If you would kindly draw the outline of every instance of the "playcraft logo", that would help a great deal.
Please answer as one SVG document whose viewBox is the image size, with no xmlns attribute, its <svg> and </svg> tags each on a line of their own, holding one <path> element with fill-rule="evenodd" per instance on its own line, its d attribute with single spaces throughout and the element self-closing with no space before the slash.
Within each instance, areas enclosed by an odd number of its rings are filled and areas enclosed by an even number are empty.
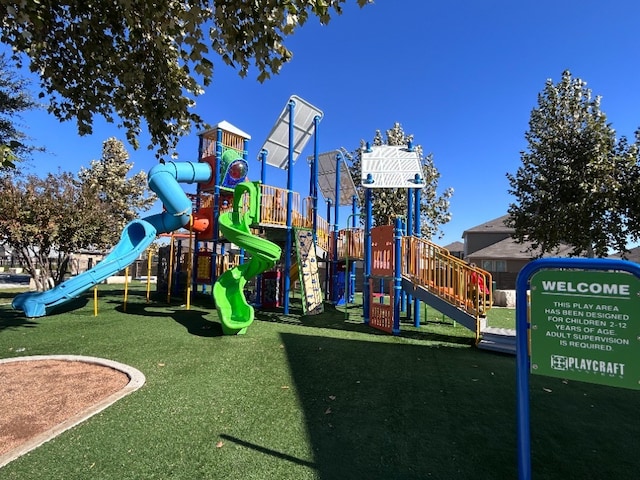
<svg viewBox="0 0 640 480">
<path fill-rule="evenodd" d="M 581 358 L 556 355 L 551 355 L 550 360 L 552 369 L 562 371 L 569 371 L 567 370 L 589 373 L 612 376 L 616 376 L 623 377 L 625 364 L 621 363 Z"/>
</svg>

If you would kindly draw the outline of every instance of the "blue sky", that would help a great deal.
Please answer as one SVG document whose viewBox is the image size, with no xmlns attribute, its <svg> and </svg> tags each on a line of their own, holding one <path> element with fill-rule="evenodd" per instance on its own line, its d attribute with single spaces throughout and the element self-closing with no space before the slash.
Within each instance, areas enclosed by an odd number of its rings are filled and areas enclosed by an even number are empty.
<svg viewBox="0 0 640 480">
<path fill-rule="evenodd" d="M 564 69 L 585 81 L 594 94 L 603 96 L 601 107 L 618 133 L 631 138 L 640 124 L 640 36 L 637 29 L 640 7 L 638 0 L 613 0 L 605 3 L 598 0 L 439 0 L 378 0 L 362 9 L 350 0 L 342 16 L 335 17 L 327 27 L 312 18 L 285 43 L 294 52 L 293 60 L 275 77 L 260 85 L 254 72 L 242 80 L 235 71 L 214 58 L 216 76 L 204 95 L 197 100 L 197 110 L 211 125 L 224 119 L 253 136 L 249 146 L 250 178 L 260 179 L 260 164 L 254 159 L 291 94 L 298 95 L 321 109 L 325 115 L 320 125 L 320 152 L 343 147 L 354 151 L 361 139 L 372 140 L 376 130 L 386 131 L 397 121 L 426 151 L 433 153 L 436 166 L 441 173 L 440 191 L 452 186 L 455 191 L 451 201 L 452 221 L 443 226 L 445 236 L 436 242 L 442 245 L 461 239 L 462 231 L 504 214 L 511 200 L 505 174 L 517 170 L 530 114 L 548 77 L 558 82 Z M 35 144 L 46 146 L 50 153 L 36 155 L 33 164 L 38 172 L 65 170 L 75 172 L 101 156 L 102 141 L 112 136 L 125 140 L 124 133 L 98 119 L 92 137 L 78 137 L 73 123 L 62 124 L 44 112 L 31 112 L 22 117 Z M 302 159 L 313 152 L 310 141 L 294 169 L 296 190 L 308 194 L 308 167 Z M 197 136 L 195 132 L 178 143 L 179 161 L 197 161 Z M 128 146 L 136 171 L 150 169 L 157 159 L 143 148 L 135 152 Z M 269 166 L 268 183 L 286 188 L 286 173 Z M 143 136 L 140 143 L 145 146 L 149 140 Z"/>
</svg>

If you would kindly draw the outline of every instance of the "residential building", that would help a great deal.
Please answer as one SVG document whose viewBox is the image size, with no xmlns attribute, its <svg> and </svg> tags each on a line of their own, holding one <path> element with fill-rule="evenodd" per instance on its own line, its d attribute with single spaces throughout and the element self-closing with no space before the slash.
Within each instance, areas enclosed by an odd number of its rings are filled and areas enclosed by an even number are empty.
<svg viewBox="0 0 640 480">
<path fill-rule="evenodd" d="M 479 267 L 490 272 L 493 278 L 495 289 L 506 290 L 515 289 L 517 275 L 524 266 L 533 259 L 540 256 L 531 249 L 531 243 L 518 243 L 511 237 L 516 231 L 504 224 L 509 215 L 505 215 L 463 231 L 464 249 L 464 259 L 470 263 L 474 263 Z M 552 254 L 546 254 L 542 257 L 567 257 L 570 251 L 570 247 L 564 246 Z"/>
</svg>

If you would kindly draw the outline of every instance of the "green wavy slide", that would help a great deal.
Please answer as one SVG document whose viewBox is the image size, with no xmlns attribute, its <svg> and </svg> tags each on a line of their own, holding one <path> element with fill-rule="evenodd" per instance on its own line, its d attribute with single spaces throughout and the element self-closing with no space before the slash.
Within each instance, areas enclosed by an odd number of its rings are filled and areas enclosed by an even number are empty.
<svg viewBox="0 0 640 480">
<path fill-rule="evenodd" d="M 259 182 L 242 182 L 236 186 L 234 192 L 233 211 L 224 214 L 219 217 L 219 227 L 226 240 L 246 250 L 252 256 L 248 262 L 237 266 L 223 273 L 214 284 L 213 295 L 224 335 L 232 335 L 245 334 L 247 327 L 254 321 L 254 308 L 245 300 L 244 287 L 249 280 L 263 272 L 272 268 L 279 261 L 281 254 L 281 248 L 273 242 L 252 234 L 250 230 L 251 225 L 259 222 L 260 202 L 260 195 Z M 249 209 L 244 214 L 239 211 L 244 193 L 249 193 Z"/>
</svg>

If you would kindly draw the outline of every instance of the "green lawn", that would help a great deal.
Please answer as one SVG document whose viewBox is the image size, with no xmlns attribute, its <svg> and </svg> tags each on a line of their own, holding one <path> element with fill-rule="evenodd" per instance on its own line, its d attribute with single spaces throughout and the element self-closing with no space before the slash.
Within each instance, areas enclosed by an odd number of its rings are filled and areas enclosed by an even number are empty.
<svg viewBox="0 0 640 480">
<path fill-rule="evenodd" d="M 355 306 L 348 306 L 349 318 L 331 306 L 319 317 L 302 317 L 297 299 L 288 317 L 277 311 L 259 311 L 245 336 L 224 337 L 209 297 L 196 298 L 188 312 L 182 304 L 146 303 L 144 285 L 135 285 L 123 313 L 122 286 L 99 286 L 99 316 L 94 317 L 91 292 L 57 314 L 29 321 L 8 307 L 14 293 L 0 290 L 0 357 L 46 354 L 72 354 L 102 357 L 128 364 L 145 373 L 147 384 L 98 415 L 0 469 L 0 479 L 191 479 L 509 479 L 517 477 L 515 357 L 474 349 L 472 333 L 431 311 L 423 328 L 402 325 L 403 334 L 394 338 L 363 326 Z M 534 376 L 530 384 L 534 479 L 634 479 L 639 468 L 640 422 L 636 421 L 640 397 L 639 392 Z"/>
<path fill-rule="evenodd" d="M 487 322 L 489 326 L 496 327 L 504 328 L 515 329 L 515 308 L 494 307 L 489 310 L 487 314 Z"/>
</svg>

